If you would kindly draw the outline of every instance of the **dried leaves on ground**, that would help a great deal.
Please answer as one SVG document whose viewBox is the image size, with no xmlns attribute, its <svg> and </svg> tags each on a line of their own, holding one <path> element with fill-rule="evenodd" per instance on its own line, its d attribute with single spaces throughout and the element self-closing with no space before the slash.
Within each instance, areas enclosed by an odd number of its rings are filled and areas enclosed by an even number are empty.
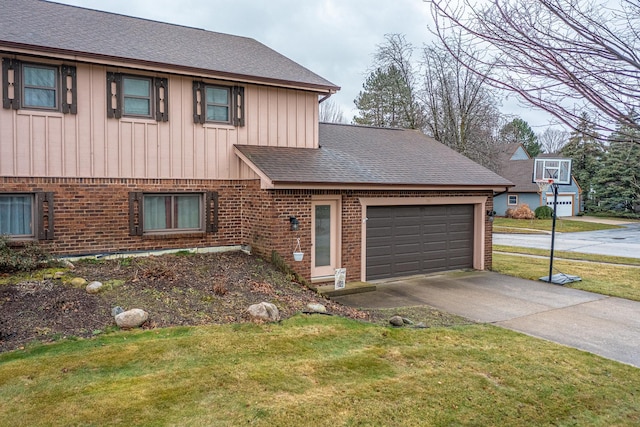
<svg viewBox="0 0 640 427">
<path fill-rule="evenodd" d="M 141 308 L 149 313 L 149 319 L 142 327 L 149 328 L 247 322 L 246 310 L 249 305 L 264 301 L 275 303 L 283 319 L 307 310 L 308 303 L 324 304 L 330 314 L 385 324 L 390 315 L 390 311 L 364 311 L 341 305 L 319 295 L 259 258 L 239 252 L 213 254 L 181 254 L 108 260 L 85 260 L 77 262 L 74 270 L 67 270 L 61 279 L 46 278 L 41 270 L 26 277 L 5 276 L 0 287 L 0 351 L 14 350 L 35 341 L 50 341 L 62 338 L 88 337 L 116 329 L 111 310 L 118 306 L 124 309 Z M 419 307 L 412 311 L 416 321 L 424 322 L 429 326 L 439 326 L 460 323 L 460 319 L 427 307 Z M 82 277 L 89 282 L 96 281 L 103 283 L 103 290 L 95 295 L 87 293 L 84 286 L 73 286 L 70 282 L 73 277 Z"/>
</svg>

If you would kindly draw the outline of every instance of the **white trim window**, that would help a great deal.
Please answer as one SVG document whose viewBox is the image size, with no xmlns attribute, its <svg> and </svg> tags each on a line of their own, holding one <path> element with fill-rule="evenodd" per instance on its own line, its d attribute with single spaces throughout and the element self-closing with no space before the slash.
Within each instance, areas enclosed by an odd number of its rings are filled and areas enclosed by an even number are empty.
<svg viewBox="0 0 640 427">
<path fill-rule="evenodd" d="M 34 208 L 35 202 L 33 194 L 0 194 L 0 235 L 7 235 L 13 238 L 33 238 L 35 235 L 34 218 Z"/>
<path fill-rule="evenodd" d="M 508 195 L 508 205 L 518 205 L 518 195 Z"/>
<path fill-rule="evenodd" d="M 178 232 L 201 231 L 203 228 L 203 207 L 202 194 L 145 194 L 143 197 L 143 217 L 144 233 L 165 232 Z"/>
</svg>

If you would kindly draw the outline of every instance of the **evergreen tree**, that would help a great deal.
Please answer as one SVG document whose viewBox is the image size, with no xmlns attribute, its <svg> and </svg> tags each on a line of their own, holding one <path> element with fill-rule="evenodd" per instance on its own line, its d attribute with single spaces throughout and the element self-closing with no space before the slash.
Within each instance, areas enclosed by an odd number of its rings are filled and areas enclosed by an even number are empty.
<svg viewBox="0 0 640 427">
<path fill-rule="evenodd" d="M 521 143 L 531 158 L 538 156 L 542 152 L 542 148 L 537 136 L 533 131 L 528 123 L 520 118 L 515 118 L 510 122 L 503 126 L 500 131 L 500 138 L 502 143 Z"/>
<path fill-rule="evenodd" d="M 640 131 L 635 127 L 631 127 L 625 124 L 621 124 L 616 131 L 609 138 L 609 144 L 603 164 L 594 180 L 594 184 L 599 202 L 600 209 L 613 211 L 634 212 L 640 205 Z M 637 121 L 638 117 L 633 113 L 633 119 Z"/>
<path fill-rule="evenodd" d="M 589 211 L 594 206 L 595 200 L 595 191 L 592 181 L 600 169 L 604 151 L 598 135 L 586 114 L 582 115 L 583 120 L 577 127 L 577 129 L 571 132 L 568 143 L 559 151 L 561 155 L 572 159 L 572 174 L 578 183 L 582 190 L 583 198 L 585 201 L 585 210 Z"/>
</svg>

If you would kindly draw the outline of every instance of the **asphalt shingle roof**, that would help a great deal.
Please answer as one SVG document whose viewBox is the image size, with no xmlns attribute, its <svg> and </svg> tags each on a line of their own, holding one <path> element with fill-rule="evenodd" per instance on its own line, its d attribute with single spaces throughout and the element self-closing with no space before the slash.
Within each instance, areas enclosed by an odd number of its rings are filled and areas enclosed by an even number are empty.
<svg viewBox="0 0 640 427">
<path fill-rule="evenodd" d="M 371 184 L 378 185 L 461 186 L 465 187 L 486 186 L 512 186 L 509 181 L 418 131 L 321 123 L 319 127 L 320 148 L 314 149 L 236 145 L 237 149 L 252 163 L 275 183 Z"/>
<path fill-rule="evenodd" d="M 295 83 L 309 88 L 333 91 L 339 89 L 336 85 L 253 39 L 99 11 L 38 0 L 0 0 L 0 45 L 23 47 L 41 47 L 58 53 L 77 53 L 83 55 L 123 60 L 133 63 L 145 63 L 160 64 L 224 76 L 239 76 L 274 83 Z"/>
</svg>

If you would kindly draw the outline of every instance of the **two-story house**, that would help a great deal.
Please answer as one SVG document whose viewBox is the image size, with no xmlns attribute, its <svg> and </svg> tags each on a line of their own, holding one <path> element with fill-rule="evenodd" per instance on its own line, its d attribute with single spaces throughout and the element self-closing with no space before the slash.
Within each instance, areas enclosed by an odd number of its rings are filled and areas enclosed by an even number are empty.
<svg viewBox="0 0 640 427">
<path fill-rule="evenodd" d="M 268 258 L 275 252 L 304 277 L 318 282 L 333 276 L 335 268 L 346 268 L 348 280 L 368 280 L 460 268 L 484 269 L 491 267 L 491 225 L 486 213 L 493 211 L 493 192 L 502 191 L 511 183 L 418 132 L 318 123 L 319 103 L 337 91 L 339 87 L 253 39 L 36 0 L 1 0 L 0 33 L 2 104 L 0 115 L 0 232 L 15 241 L 37 240 L 55 255 L 108 254 L 182 248 L 251 247 L 254 253 Z M 293 253 L 300 241 L 303 261 L 294 261 Z"/>
</svg>

